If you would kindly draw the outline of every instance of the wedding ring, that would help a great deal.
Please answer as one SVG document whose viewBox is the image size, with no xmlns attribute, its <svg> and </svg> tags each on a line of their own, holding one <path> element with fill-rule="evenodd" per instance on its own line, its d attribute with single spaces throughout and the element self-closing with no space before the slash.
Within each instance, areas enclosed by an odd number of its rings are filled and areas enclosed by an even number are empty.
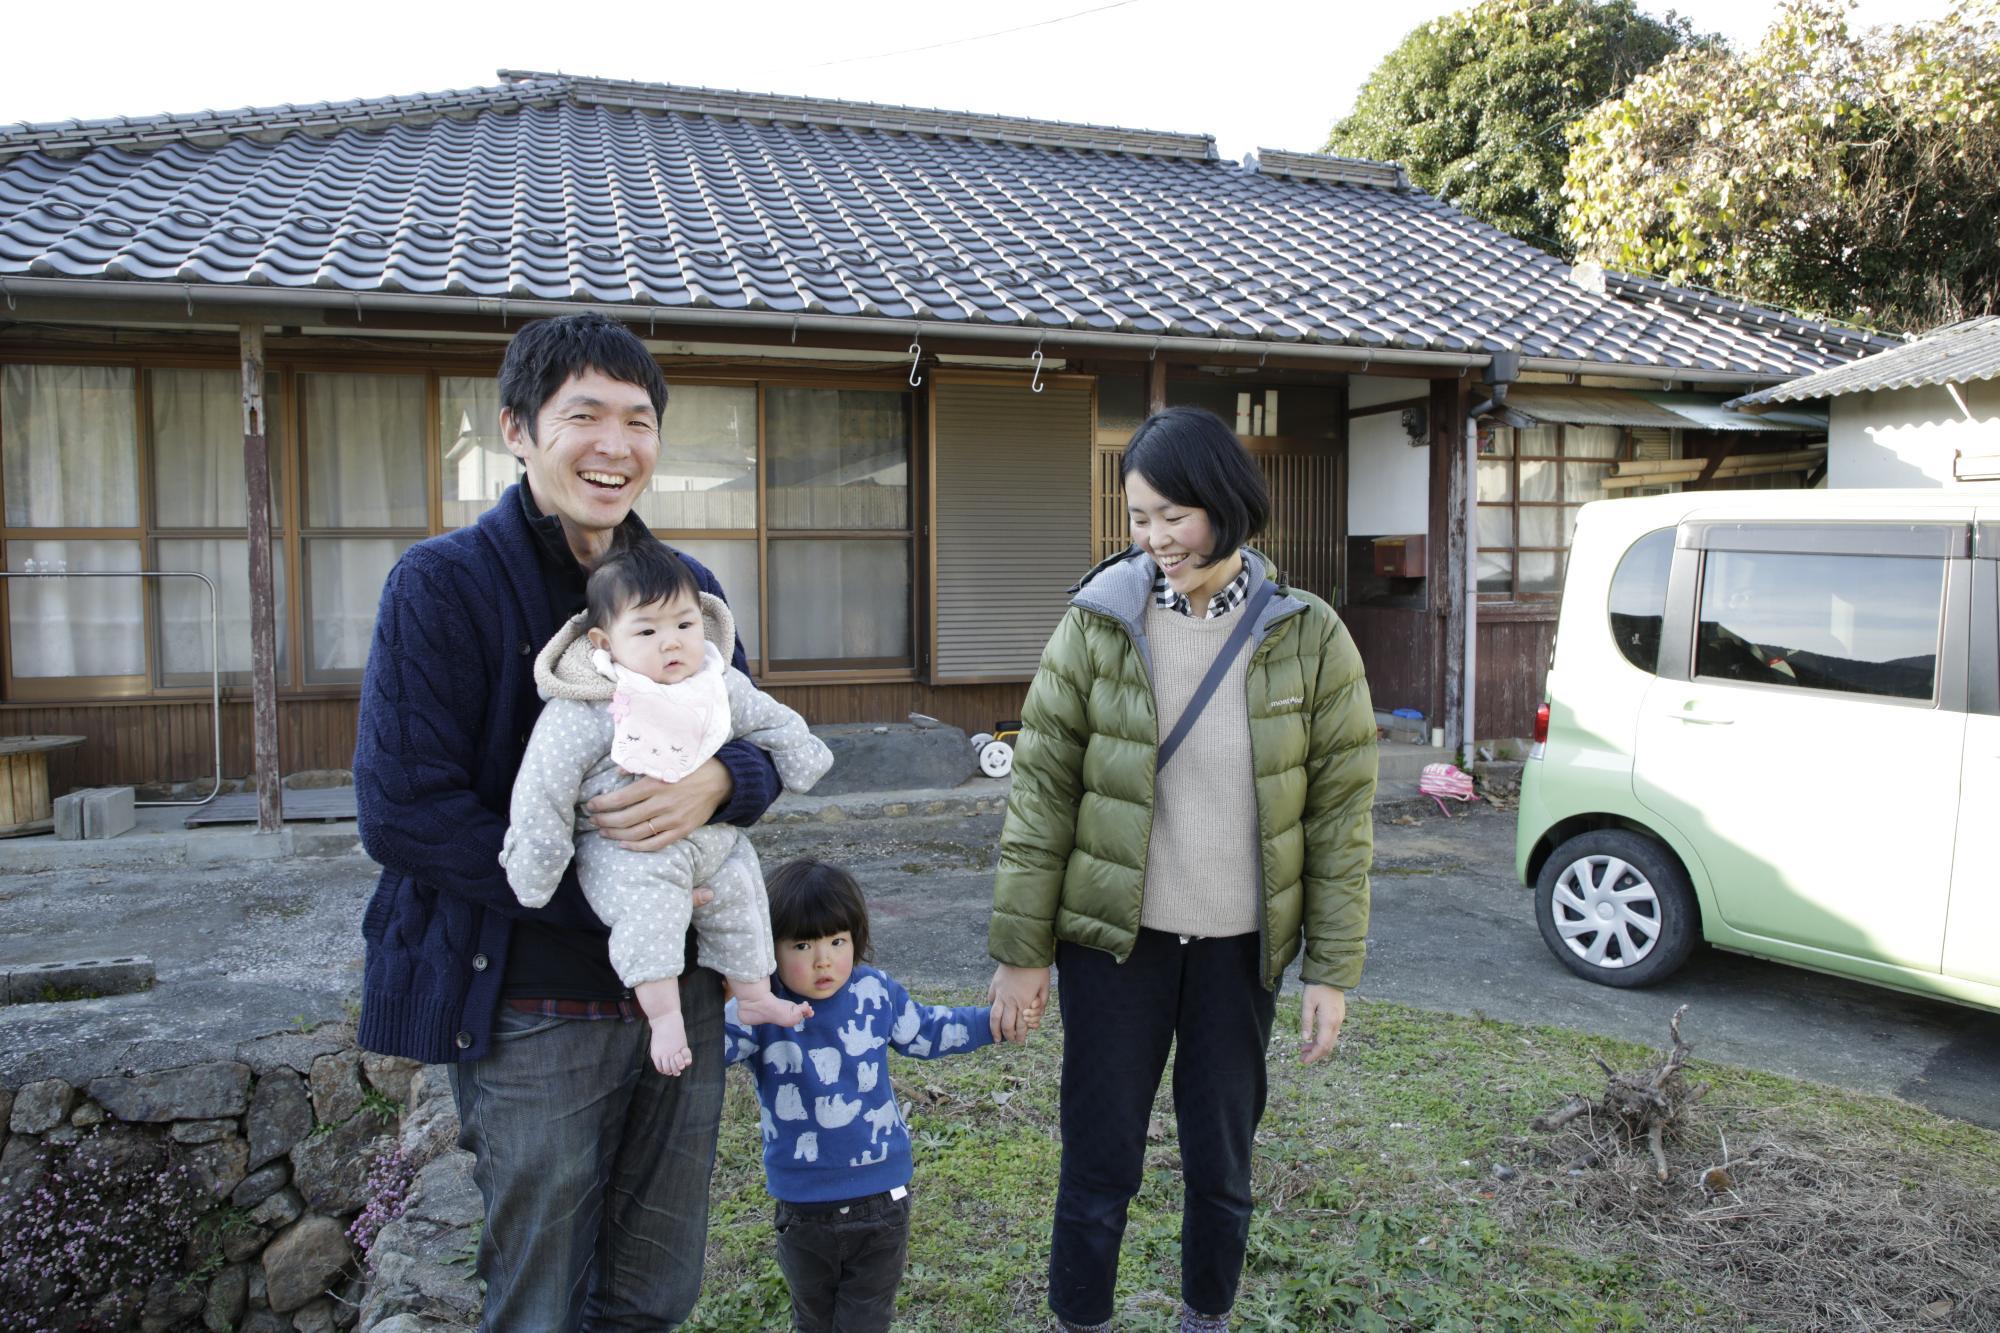
<svg viewBox="0 0 2000 1333">
<path fill-rule="evenodd" d="M 649 836 L 657 836 L 657 831 L 653 819 L 649 818 L 647 824 Z"/>
</svg>

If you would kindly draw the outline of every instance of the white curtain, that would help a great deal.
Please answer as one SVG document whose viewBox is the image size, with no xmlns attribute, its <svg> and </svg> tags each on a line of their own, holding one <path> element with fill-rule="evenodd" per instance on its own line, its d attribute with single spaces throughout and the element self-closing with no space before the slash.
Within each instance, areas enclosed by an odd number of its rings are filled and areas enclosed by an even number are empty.
<svg viewBox="0 0 2000 1333">
<path fill-rule="evenodd" d="M 684 386 L 673 389 L 662 423 L 659 456 L 652 479 L 637 505 L 641 517 L 653 528 L 686 530 L 755 529 L 756 521 L 757 391 L 751 387 Z"/>
<path fill-rule="evenodd" d="M 424 462 L 426 387 L 422 376 L 309 374 L 300 377 L 303 414 L 307 527 L 424 528 L 428 522 Z"/>
<path fill-rule="evenodd" d="M 207 576 L 215 585 L 221 671 L 246 675 L 252 670 L 251 600 L 248 570 L 248 541 L 160 539 L 156 545 L 158 567 L 165 571 L 193 571 Z M 211 659 L 210 603 L 207 586 L 192 578 L 159 579 L 160 641 L 158 668 L 165 684 L 207 683 Z M 273 550 L 278 679 L 285 680 L 287 668 L 286 638 L 287 594 L 283 550 Z"/>
<path fill-rule="evenodd" d="M 134 578 L 60 578 L 8 579 L 12 674 L 19 679 L 144 675 L 145 667 L 142 579 Z M 140 570 L 140 544 L 136 541 L 14 541 L 6 544 L 9 571 L 51 574 L 90 570 Z"/>
<path fill-rule="evenodd" d="M 135 527 L 138 522 L 135 373 L 126 368 L 8 365 L 0 373 L 0 465 L 4 465 L 5 519 L 9 527 Z"/>
<path fill-rule="evenodd" d="M 911 653 L 909 614 L 910 582 L 910 550 L 908 540 L 774 540 L 769 544 L 772 662 L 874 658 L 908 661 Z"/>
<path fill-rule="evenodd" d="M 160 529 L 225 528 L 241 531 L 246 525 L 241 377 L 230 371 L 163 370 L 148 373 L 155 522 Z M 280 452 L 270 450 L 272 494 L 279 493 Z M 272 526 L 277 531 L 280 515 L 274 503 L 271 510 Z M 276 401 L 274 381 L 267 385 L 267 403 Z"/>
<path fill-rule="evenodd" d="M 670 544 L 704 564 L 721 584 L 735 620 L 737 631 L 754 670 L 760 650 L 758 559 L 757 543 L 751 540 L 676 539 Z"/>
<path fill-rule="evenodd" d="M 504 444 L 499 423 L 500 399 L 496 378 L 440 376 L 439 397 L 443 524 L 447 529 L 468 525 L 477 519 L 521 473 L 520 465 Z"/>
<path fill-rule="evenodd" d="M 394 538 L 309 539 L 305 553 L 310 579 L 310 612 L 307 683 L 324 683 L 358 680 L 370 646 L 375 615 L 388 571 L 412 539 Z"/>
</svg>

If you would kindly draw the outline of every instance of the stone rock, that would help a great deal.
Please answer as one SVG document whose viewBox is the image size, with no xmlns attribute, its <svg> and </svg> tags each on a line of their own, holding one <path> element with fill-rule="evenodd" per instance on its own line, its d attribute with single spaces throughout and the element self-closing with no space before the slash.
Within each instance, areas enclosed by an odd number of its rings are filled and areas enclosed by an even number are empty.
<svg viewBox="0 0 2000 1333">
<path fill-rule="evenodd" d="M 179 1121 L 169 1126 L 169 1135 L 175 1142 L 191 1145 L 214 1143 L 236 1132 L 237 1125 L 235 1119 L 213 1119 L 209 1120 Z"/>
<path fill-rule="evenodd" d="M 15 1095 L 13 1090 L 0 1086 L 0 1140 L 4 1140 L 4 1136 L 10 1121 Z"/>
<path fill-rule="evenodd" d="M 196 1171 L 216 1197 L 228 1199 L 247 1176 L 248 1145 L 242 1138 L 233 1135 L 223 1140 L 199 1145 L 188 1150 L 183 1159 Z"/>
<path fill-rule="evenodd" d="M 14 1133 L 43 1134 L 53 1129 L 65 1120 L 77 1103 L 77 1090 L 61 1079 L 43 1079 L 23 1085 L 15 1094 L 10 1112 L 9 1125 Z"/>
<path fill-rule="evenodd" d="M 369 1085 L 394 1102 L 409 1103 L 411 1095 L 411 1085 L 416 1075 L 423 1067 L 420 1063 L 405 1058 L 363 1051 L 360 1056 L 361 1065 Z"/>
<path fill-rule="evenodd" d="M 33 1194 L 45 1178 L 47 1165 L 38 1140 L 31 1136 L 17 1134 L 10 1137 L 0 1152 L 0 1215 L 11 1213 L 20 1202 Z"/>
<path fill-rule="evenodd" d="M 293 1315 L 292 1326 L 299 1333 L 335 1333 L 334 1303 L 330 1298 L 322 1296 L 309 1302 Z"/>
<path fill-rule="evenodd" d="M 437 1321 L 425 1319 L 414 1313 L 405 1312 L 397 1314 L 381 1322 L 366 1326 L 368 1333 L 442 1333 L 463 1327 L 457 1324 L 447 1324 Z"/>
<path fill-rule="evenodd" d="M 455 1101 L 442 1077 L 433 1079 L 426 1070 L 413 1081 L 411 1100 L 402 1118 L 401 1147 L 407 1161 L 418 1164 L 426 1163 L 457 1146 L 460 1125 Z"/>
<path fill-rule="evenodd" d="M 285 1032 L 273 1034 L 239 1044 L 235 1052 L 236 1059 L 248 1065 L 259 1078 L 285 1068 L 304 1076 L 310 1072 L 313 1062 L 321 1056 L 352 1048 L 353 1030 L 341 1024 L 326 1024 L 310 1033 Z"/>
<path fill-rule="evenodd" d="M 367 1280 L 364 1274 L 352 1274 L 333 1291 L 334 1301 L 334 1324 L 338 1330 L 348 1330 L 356 1327 L 361 1305 L 367 1294 Z"/>
<path fill-rule="evenodd" d="M 51 1145 L 72 1145 L 80 1141 L 84 1132 L 73 1125 L 63 1124 L 51 1130 L 44 1136 L 44 1143 Z"/>
<path fill-rule="evenodd" d="M 344 769 L 319 769 L 315 770 L 303 770 L 284 776 L 283 785 L 286 789 L 297 790 L 329 789 L 353 785 L 352 771 Z"/>
<path fill-rule="evenodd" d="M 242 1116 L 247 1106 L 251 1069 L 241 1062 L 229 1061 L 200 1064 L 146 1074 L 93 1079 L 89 1086 L 90 1095 L 118 1119 L 130 1122 L 161 1122 Z"/>
<path fill-rule="evenodd" d="M 324 1293 L 354 1255 L 342 1226 L 331 1217 L 309 1213 L 280 1233 L 263 1253 L 262 1264 L 271 1310 L 281 1313 L 295 1310 Z"/>
<path fill-rule="evenodd" d="M 88 1329 L 104 1328 L 109 1329 L 124 1328 L 137 1321 L 146 1299 L 143 1293 L 128 1289 L 115 1289 L 97 1298 L 91 1307 L 89 1317 L 80 1323 L 80 1327 Z"/>
<path fill-rule="evenodd" d="M 291 1333 L 291 1324 L 289 1319 L 268 1309 L 253 1309 L 241 1325 L 237 1333 Z"/>
<path fill-rule="evenodd" d="M 229 1333 L 242 1317 L 246 1304 L 248 1268 L 241 1263 L 223 1268 L 209 1284 L 203 1318 L 204 1326 L 213 1333 Z"/>
<path fill-rule="evenodd" d="M 309 1079 L 312 1107 L 320 1124 L 337 1124 L 347 1121 L 360 1110 L 365 1093 L 360 1078 L 360 1064 L 357 1052 L 346 1051 L 319 1057 L 313 1063 Z"/>
<path fill-rule="evenodd" d="M 253 1209 L 284 1187 L 291 1179 L 290 1160 L 278 1160 L 249 1173 L 232 1194 L 231 1203 L 239 1208 Z"/>
<path fill-rule="evenodd" d="M 367 1202 L 366 1181 L 372 1152 L 394 1150 L 394 1140 L 383 1136 L 385 1122 L 366 1110 L 328 1132 L 314 1134 L 292 1148 L 293 1185 L 313 1209 L 333 1216 L 358 1212 Z"/>
<path fill-rule="evenodd" d="M 105 1123 L 108 1118 L 107 1112 L 95 1102 L 85 1100 L 72 1112 L 69 1121 L 72 1127 L 89 1128 Z"/>
<path fill-rule="evenodd" d="M 288 1068 L 279 1068 L 261 1076 L 251 1097 L 245 1121 L 250 1150 L 248 1164 L 253 1171 L 283 1156 L 314 1129 L 313 1108 L 303 1080 Z"/>
<path fill-rule="evenodd" d="M 250 1264 L 247 1271 L 246 1303 L 250 1310 L 268 1309 L 267 1288 L 266 1276 L 261 1264 Z"/>
<path fill-rule="evenodd" d="M 832 769 L 812 788 L 814 797 L 914 788 L 953 788 L 977 774 L 977 758 L 964 731 L 949 725 L 919 728 L 905 722 L 883 726 L 876 724 L 836 724 L 811 728 L 835 755 Z"/>
<path fill-rule="evenodd" d="M 287 1226 L 298 1218 L 304 1211 L 304 1201 L 294 1189 L 282 1188 L 268 1197 L 249 1212 L 249 1220 L 255 1225 L 276 1230 Z"/>
<path fill-rule="evenodd" d="M 104 1178 L 148 1174 L 162 1170 L 169 1160 L 165 1140 L 157 1131 L 121 1124 L 106 1124 L 78 1142 L 70 1160 L 76 1170 Z"/>
<path fill-rule="evenodd" d="M 232 1264 L 248 1263 L 256 1259 L 269 1243 L 272 1233 L 264 1228 L 246 1223 L 233 1225 L 223 1232 L 221 1238 L 223 1257 Z"/>
<path fill-rule="evenodd" d="M 474 1325 L 483 1303 L 483 1294 L 472 1265 L 465 1261 L 474 1244 L 475 1229 L 483 1219 L 483 1205 L 472 1175 L 472 1154 L 452 1150 L 423 1168 L 413 1182 L 403 1215 L 383 1227 L 368 1255 L 372 1274 L 357 1326 L 372 1333 L 401 1328 L 417 1331 Z"/>
<path fill-rule="evenodd" d="M 139 1327 L 142 1333 L 166 1333 L 184 1326 L 189 1320 L 202 1313 L 206 1303 L 205 1293 L 197 1286 L 168 1278 L 155 1283 L 149 1291 Z"/>
</svg>

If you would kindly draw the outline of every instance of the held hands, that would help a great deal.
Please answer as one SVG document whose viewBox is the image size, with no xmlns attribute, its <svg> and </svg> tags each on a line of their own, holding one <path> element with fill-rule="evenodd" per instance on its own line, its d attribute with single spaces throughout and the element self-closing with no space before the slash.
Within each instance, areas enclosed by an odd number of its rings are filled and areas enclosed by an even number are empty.
<svg viewBox="0 0 2000 1333">
<path fill-rule="evenodd" d="M 999 965 L 989 986 L 988 1001 L 991 1006 L 990 1021 L 993 1040 L 1025 1044 L 1028 1033 L 1039 1029 L 1049 993 L 1049 968 L 1017 967 L 1003 963 Z"/>
<path fill-rule="evenodd" d="M 669 784 L 644 775 L 622 787 L 590 800 L 586 806 L 599 833 L 633 851 L 654 852 L 674 843 L 706 824 L 733 794 L 733 779 L 720 761 L 711 757 L 681 781 Z"/>
<path fill-rule="evenodd" d="M 1299 1058 L 1301 1063 L 1310 1065 L 1336 1051 L 1345 1013 L 1345 992 L 1326 984 L 1308 983 L 1304 988 L 1301 1012 L 1301 1038 L 1303 1045 Z"/>
</svg>

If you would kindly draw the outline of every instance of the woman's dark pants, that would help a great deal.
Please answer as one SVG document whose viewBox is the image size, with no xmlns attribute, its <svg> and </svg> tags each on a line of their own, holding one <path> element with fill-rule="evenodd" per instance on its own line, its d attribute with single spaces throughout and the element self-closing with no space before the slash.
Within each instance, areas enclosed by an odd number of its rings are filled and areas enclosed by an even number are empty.
<svg viewBox="0 0 2000 1333">
<path fill-rule="evenodd" d="M 1253 1208 L 1250 1189 L 1252 1142 L 1267 1099 L 1265 1061 L 1274 1014 L 1275 996 L 1261 984 L 1258 935 L 1182 941 L 1175 935 L 1143 929 L 1131 957 L 1121 965 L 1109 953 L 1063 942 L 1057 948 L 1058 986 L 1065 1041 L 1060 1114 L 1063 1148 L 1050 1263 L 1050 1307 L 1059 1318 L 1086 1326 L 1111 1319 L 1118 1258 L 1129 1202 L 1142 1184 L 1150 1111 L 1171 1047 L 1174 1055 L 1173 1089 L 1184 1189 L 1181 1247 L 1183 1302 L 1199 1314 L 1220 1315 L 1233 1308 Z"/>
</svg>

